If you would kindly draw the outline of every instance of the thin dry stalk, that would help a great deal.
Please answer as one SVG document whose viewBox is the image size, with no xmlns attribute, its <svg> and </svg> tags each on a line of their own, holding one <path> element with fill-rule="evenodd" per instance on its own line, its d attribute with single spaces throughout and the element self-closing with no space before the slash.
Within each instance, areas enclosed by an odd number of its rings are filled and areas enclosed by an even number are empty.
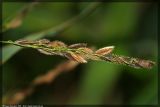
<svg viewBox="0 0 160 107">
<path fill-rule="evenodd" d="M 18 11 L 14 18 L 4 23 L 2 31 L 4 31 L 2 32 L 6 31 L 10 29 L 13 29 L 18 27 L 22 24 L 23 20 L 35 5 L 39 3 L 37 2 L 32 2 L 22 8 L 19 12 Z"/>
<path fill-rule="evenodd" d="M 22 89 L 18 91 L 14 94 L 13 95 L 9 94 L 9 95 L 4 97 L 3 100 L 3 104 L 18 104 L 22 102 L 23 100 L 24 102 L 24 99 L 32 94 L 35 90 L 36 86 L 38 86 L 44 84 L 49 84 L 55 80 L 60 74 L 64 72 L 68 72 L 74 69 L 79 63 L 72 61 L 67 61 L 65 62 L 60 64 L 55 68 L 47 72 L 46 74 L 36 77 L 27 88 L 23 89 Z"/>
</svg>

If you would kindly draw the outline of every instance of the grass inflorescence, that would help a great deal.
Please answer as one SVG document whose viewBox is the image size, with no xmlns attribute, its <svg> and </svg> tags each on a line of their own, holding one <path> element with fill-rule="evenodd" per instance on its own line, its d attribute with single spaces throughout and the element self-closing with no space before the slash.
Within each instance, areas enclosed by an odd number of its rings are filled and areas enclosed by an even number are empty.
<svg viewBox="0 0 160 107">
<path fill-rule="evenodd" d="M 7 41 L 1 41 L 2 43 L 6 43 L 16 45 L 21 47 L 25 47 L 37 49 L 40 52 L 47 55 L 57 55 L 65 57 L 69 59 L 70 60 L 76 61 L 80 63 L 87 63 L 89 59 L 90 60 L 105 61 L 118 64 L 122 64 L 127 65 L 134 68 L 152 68 L 155 63 L 155 62 L 149 60 L 145 60 L 137 58 L 132 58 L 130 57 L 113 54 L 112 52 L 114 48 L 114 46 L 109 46 L 101 48 L 97 50 L 94 50 L 88 47 L 86 43 L 79 43 L 70 45 L 66 45 L 66 44 L 60 41 L 50 41 L 46 39 L 40 39 L 42 40 L 31 41 L 27 40 Z"/>
</svg>

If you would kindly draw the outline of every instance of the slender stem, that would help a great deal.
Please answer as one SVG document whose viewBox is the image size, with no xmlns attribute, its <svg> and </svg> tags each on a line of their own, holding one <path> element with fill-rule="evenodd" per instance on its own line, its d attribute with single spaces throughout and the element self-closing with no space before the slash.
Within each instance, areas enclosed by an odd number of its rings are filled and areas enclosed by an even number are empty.
<svg viewBox="0 0 160 107">
<path fill-rule="evenodd" d="M 35 44 L 36 45 L 32 44 L 34 45 L 24 44 L 25 45 L 17 43 L 9 40 L 10 41 L 0 41 L 2 43 L 10 44 L 22 47 L 27 48 L 41 49 L 43 49 L 49 51 L 57 51 L 62 52 L 73 51 L 77 51 L 77 49 L 72 49 L 64 47 L 49 47 L 45 45 L 41 45 Z"/>
<path fill-rule="evenodd" d="M 97 7 L 102 3 L 100 2 L 94 2 L 89 5 L 89 6 L 76 16 L 74 16 L 74 17 L 70 19 L 55 27 L 53 27 L 49 29 L 33 34 L 24 38 L 25 39 L 31 40 L 35 40 L 41 38 L 45 36 L 52 37 L 57 35 L 62 32 L 68 28 L 72 26 L 78 22 L 92 13 L 93 11 L 97 9 Z M 33 37 L 34 34 L 34 39 Z"/>
</svg>

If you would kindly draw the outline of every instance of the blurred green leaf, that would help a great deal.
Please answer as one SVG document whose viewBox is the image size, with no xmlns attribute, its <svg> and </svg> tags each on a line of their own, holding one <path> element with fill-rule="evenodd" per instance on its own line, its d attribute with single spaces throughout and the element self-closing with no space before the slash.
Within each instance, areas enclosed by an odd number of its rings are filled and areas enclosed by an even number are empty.
<svg viewBox="0 0 160 107">
<path fill-rule="evenodd" d="M 83 79 L 82 77 L 82 83 L 81 81 L 80 88 L 78 94 L 76 98 L 75 97 L 71 100 L 71 104 L 84 104 L 82 105 L 90 104 L 95 105 L 104 103 L 102 102 L 104 98 L 104 97 L 109 95 L 111 93 L 116 81 L 117 80 L 120 73 L 119 70 L 119 66 L 117 66 L 113 64 L 109 64 L 102 62 L 91 62 L 87 65 L 87 69 L 83 72 L 85 72 L 84 77 Z"/>
<path fill-rule="evenodd" d="M 6 46 L 5 45 L 2 49 L 2 63 L 3 63 L 8 59 L 15 54 L 17 53 L 15 52 L 17 52 L 21 49 L 23 48 L 15 46 L 9 45 Z"/>
</svg>

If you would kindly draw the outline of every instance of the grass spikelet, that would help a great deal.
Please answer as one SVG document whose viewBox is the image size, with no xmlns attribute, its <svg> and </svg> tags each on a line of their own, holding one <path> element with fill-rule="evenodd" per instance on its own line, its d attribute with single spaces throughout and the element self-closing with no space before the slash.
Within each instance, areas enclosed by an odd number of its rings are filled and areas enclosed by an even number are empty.
<svg viewBox="0 0 160 107">
<path fill-rule="evenodd" d="M 73 60 L 74 59 L 76 61 L 80 63 L 87 63 L 87 62 L 81 55 L 77 54 L 75 54 L 71 52 L 70 54 Z"/>
<path fill-rule="evenodd" d="M 70 48 L 75 48 L 86 47 L 88 45 L 85 43 L 76 43 L 78 44 L 74 44 L 67 46 Z"/>
<path fill-rule="evenodd" d="M 109 46 L 102 48 L 98 49 L 95 53 L 101 55 L 106 55 L 112 52 L 114 48 L 114 46 Z"/>
<path fill-rule="evenodd" d="M 55 47 L 64 47 L 68 46 L 64 43 L 60 41 L 53 41 L 49 43 L 48 46 Z"/>
</svg>

